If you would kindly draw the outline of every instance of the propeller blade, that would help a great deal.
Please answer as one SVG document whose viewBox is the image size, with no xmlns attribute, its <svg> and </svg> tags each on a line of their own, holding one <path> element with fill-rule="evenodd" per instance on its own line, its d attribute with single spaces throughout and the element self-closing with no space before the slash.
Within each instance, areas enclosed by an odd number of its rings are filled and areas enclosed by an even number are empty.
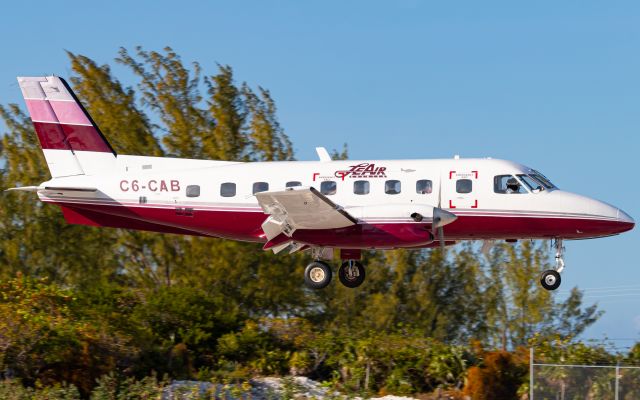
<svg viewBox="0 0 640 400">
<path fill-rule="evenodd" d="M 438 229 L 437 227 L 439 242 L 440 240 L 440 248 L 444 258 L 445 250 L 445 242 L 444 231 L 442 226 L 441 225 Z"/>
</svg>

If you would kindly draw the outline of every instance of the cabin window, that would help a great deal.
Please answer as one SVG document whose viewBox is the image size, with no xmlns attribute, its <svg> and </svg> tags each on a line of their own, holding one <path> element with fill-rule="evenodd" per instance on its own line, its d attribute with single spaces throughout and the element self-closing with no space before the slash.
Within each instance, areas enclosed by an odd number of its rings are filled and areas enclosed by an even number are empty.
<svg viewBox="0 0 640 400">
<path fill-rule="evenodd" d="M 227 182 L 226 183 L 222 183 L 220 189 L 220 195 L 223 197 L 234 197 L 236 194 L 236 183 Z"/>
<path fill-rule="evenodd" d="M 433 188 L 432 187 L 432 181 L 423 179 L 424 180 L 420 180 L 416 181 L 416 193 L 419 194 L 428 194 L 432 193 Z"/>
<path fill-rule="evenodd" d="M 337 188 L 337 183 L 334 181 L 324 181 L 322 182 L 321 183 L 321 193 L 325 195 L 332 195 L 336 194 Z"/>
<path fill-rule="evenodd" d="M 468 179 L 460 179 L 456 181 L 456 192 L 459 193 L 464 194 L 473 192 L 472 191 L 472 180 Z"/>
<path fill-rule="evenodd" d="M 522 194 L 527 193 L 526 189 L 522 185 L 513 175 L 499 175 L 494 177 L 494 192 L 502 194 Z"/>
<path fill-rule="evenodd" d="M 286 188 L 297 187 L 302 186 L 301 182 L 299 181 L 291 181 L 286 183 Z"/>
<path fill-rule="evenodd" d="M 364 195 L 369 194 L 370 190 L 370 185 L 369 181 L 363 180 L 359 180 L 354 182 L 354 186 L 353 188 L 354 194 L 360 195 Z"/>
<path fill-rule="evenodd" d="M 186 196 L 189 197 L 199 197 L 200 195 L 200 186 L 198 185 L 188 185 L 186 188 Z"/>
<path fill-rule="evenodd" d="M 387 180 L 385 183 L 385 193 L 388 194 L 399 194 L 401 191 L 401 182 L 398 180 Z"/>
<path fill-rule="evenodd" d="M 255 194 L 260 192 L 264 192 L 269 190 L 269 184 L 266 182 L 256 182 L 254 183 L 253 184 L 252 193 Z"/>
</svg>

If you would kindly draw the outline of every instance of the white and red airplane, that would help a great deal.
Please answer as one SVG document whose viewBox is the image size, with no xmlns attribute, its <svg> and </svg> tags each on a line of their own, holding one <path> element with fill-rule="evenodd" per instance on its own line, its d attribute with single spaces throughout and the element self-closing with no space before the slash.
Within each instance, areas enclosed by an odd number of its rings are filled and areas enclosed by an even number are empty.
<svg viewBox="0 0 640 400">
<path fill-rule="evenodd" d="M 36 191 L 41 201 L 60 206 L 67 223 L 226 238 L 234 240 L 260 242 L 276 253 L 286 249 L 292 252 L 310 249 L 315 260 L 305 270 L 305 281 L 311 288 L 323 288 L 331 282 L 332 270 L 322 259 L 330 259 L 334 249 L 339 249 L 343 262 L 338 271 L 340 280 L 346 287 L 357 287 L 364 281 L 365 271 L 359 260 L 363 249 L 423 248 L 449 245 L 464 240 L 486 240 L 551 239 L 555 245 L 557 268 L 542 272 L 541 283 L 546 290 L 559 288 L 563 267 L 563 240 L 604 237 L 632 230 L 635 221 L 620 209 L 596 200 L 558 189 L 540 172 L 515 162 L 491 159 L 462 159 L 333 161 L 324 148 L 317 148 L 320 161 L 234 162 L 125 155 L 117 154 L 64 80 L 55 76 L 43 77 L 22 77 L 18 80 L 53 179 L 36 186 L 12 189 Z"/>
</svg>

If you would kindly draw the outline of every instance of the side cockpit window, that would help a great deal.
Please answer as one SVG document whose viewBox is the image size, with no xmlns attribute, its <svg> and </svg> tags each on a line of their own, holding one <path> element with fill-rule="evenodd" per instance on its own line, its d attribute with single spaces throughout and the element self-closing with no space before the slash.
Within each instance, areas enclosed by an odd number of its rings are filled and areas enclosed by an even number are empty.
<svg viewBox="0 0 640 400">
<path fill-rule="evenodd" d="M 527 191 L 516 177 L 512 175 L 499 175 L 494 177 L 494 192 L 502 194 L 522 194 L 527 193 Z"/>
</svg>

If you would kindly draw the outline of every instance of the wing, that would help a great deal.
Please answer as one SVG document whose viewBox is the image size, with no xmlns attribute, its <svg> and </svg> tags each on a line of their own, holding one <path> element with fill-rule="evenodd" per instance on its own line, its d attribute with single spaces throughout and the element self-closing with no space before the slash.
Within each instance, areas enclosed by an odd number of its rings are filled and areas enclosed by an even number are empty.
<svg viewBox="0 0 640 400">
<path fill-rule="evenodd" d="M 282 233 L 290 237 L 296 229 L 333 229 L 346 227 L 356 224 L 357 220 L 314 188 L 308 188 L 296 187 L 284 191 L 255 193 L 261 207 L 269 216 L 262 225 L 263 230 L 268 240 L 272 239 Z"/>
</svg>

